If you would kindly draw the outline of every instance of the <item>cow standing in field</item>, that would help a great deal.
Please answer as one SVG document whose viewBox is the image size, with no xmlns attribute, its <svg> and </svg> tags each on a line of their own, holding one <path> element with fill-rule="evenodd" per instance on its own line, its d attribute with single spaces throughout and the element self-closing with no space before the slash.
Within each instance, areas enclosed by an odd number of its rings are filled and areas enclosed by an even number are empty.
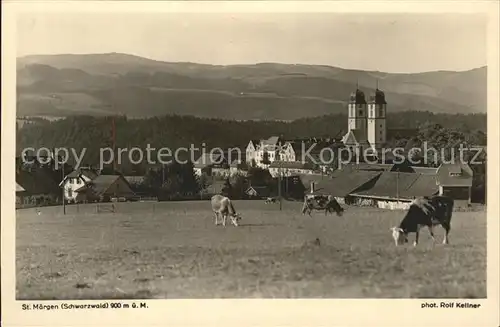
<svg viewBox="0 0 500 327">
<path fill-rule="evenodd" d="M 421 197 L 414 200 L 411 204 L 405 216 L 398 227 L 392 227 L 391 229 L 393 238 L 395 242 L 396 246 L 408 242 L 408 233 L 416 233 L 414 244 L 415 247 L 418 244 L 420 228 L 427 226 L 434 243 L 435 241 L 433 226 L 440 225 L 445 229 L 445 235 L 443 240 L 443 244 L 449 244 L 448 236 L 451 226 L 451 220 L 454 204 L 454 200 L 448 197 L 440 196 L 435 196 L 430 198 L 426 197 Z"/>
<path fill-rule="evenodd" d="M 221 216 L 223 226 L 227 225 L 226 224 L 227 217 L 229 217 L 232 223 L 236 226 L 238 226 L 238 221 L 242 218 L 236 211 L 230 199 L 222 195 L 217 194 L 212 197 L 211 200 L 212 209 L 214 213 L 215 217 L 215 225 L 219 225 L 219 216 Z"/>
<path fill-rule="evenodd" d="M 337 216 L 342 216 L 344 210 L 333 196 L 329 195 L 328 196 L 316 195 L 305 195 L 304 202 L 302 210 L 302 214 L 308 213 L 310 217 L 313 210 L 324 210 L 326 216 L 328 212 L 336 212 Z"/>
</svg>

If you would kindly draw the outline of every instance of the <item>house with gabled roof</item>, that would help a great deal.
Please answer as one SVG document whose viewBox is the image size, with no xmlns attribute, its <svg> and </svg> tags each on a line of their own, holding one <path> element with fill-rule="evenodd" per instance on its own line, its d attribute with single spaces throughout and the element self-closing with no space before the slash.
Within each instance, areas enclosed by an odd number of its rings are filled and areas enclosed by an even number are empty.
<svg viewBox="0 0 500 327">
<path fill-rule="evenodd" d="M 370 171 L 363 171 L 361 170 L 355 171 L 337 170 L 332 175 L 321 179 L 318 178 L 316 181 L 311 181 L 308 192 L 320 195 L 329 195 L 334 196 L 339 203 L 345 203 L 349 204 L 353 202 L 350 194 L 357 192 L 362 192 L 363 190 L 370 189 L 379 177 L 382 172 Z"/>
<path fill-rule="evenodd" d="M 261 186 L 251 185 L 245 190 L 245 194 L 250 198 L 257 199 L 262 199 L 270 196 L 271 192 L 268 186 Z"/>
<path fill-rule="evenodd" d="M 246 148 L 246 160 L 249 166 L 251 165 L 254 160 L 257 167 L 266 168 L 274 161 L 278 160 L 281 152 L 280 145 L 283 147 L 285 143 L 280 136 L 272 136 L 267 139 L 258 140 L 251 140 Z M 268 163 L 265 162 L 267 159 Z"/>
<path fill-rule="evenodd" d="M 473 181 L 473 172 L 471 168 L 468 164 L 460 163 L 454 163 L 452 164 L 443 164 L 438 167 L 437 172 L 437 184 L 439 188 L 439 195 L 449 196 L 449 197 L 453 198 L 458 205 L 471 205 L 471 192 Z"/>
<path fill-rule="evenodd" d="M 113 198 L 124 198 L 125 200 L 129 200 L 135 197 L 135 194 L 127 180 L 121 175 L 100 175 L 74 191 L 76 194 L 75 198 L 76 202 L 108 201 Z"/>
<path fill-rule="evenodd" d="M 304 149 L 307 150 L 306 144 L 305 142 L 297 141 L 288 141 L 283 145 L 281 153 L 279 155 L 280 158 L 277 160 L 283 161 L 292 162 L 301 160 Z"/>
<path fill-rule="evenodd" d="M 454 199 L 457 206 L 465 206 L 470 204 L 470 200 L 473 174 L 472 169 L 466 164 L 444 164 L 437 168 L 430 168 L 412 167 L 412 172 L 401 172 L 394 169 L 394 166 L 390 169 L 378 171 L 376 169 L 368 170 L 348 168 L 335 172 L 340 175 L 343 170 L 347 175 L 363 173 L 377 173 L 380 175 L 363 189 L 353 189 L 348 195 L 356 204 L 377 206 L 381 208 L 400 209 L 406 209 L 413 200 L 418 197 L 425 196 L 441 195 L 448 196 Z M 355 185 L 355 183 L 350 181 L 350 176 L 346 182 L 339 180 L 338 185 L 329 192 L 330 194 L 339 193 L 344 193 L 352 186 L 346 187 L 341 185 L 346 184 Z"/>
<path fill-rule="evenodd" d="M 436 181 L 436 176 L 424 174 L 401 172 L 387 171 L 381 173 L 381 175 L 371 188 L 351 193 L 357 204 L 376 206 L 380 208 L 397 209 L 407 209 L 409 205 L 416 197 L 437 195 L 439 191 Z"/>
<path fill-rule="evenodd" d="M 336 166 L 336 157 L 337 151 L 340 146 L 345 147 L 340 139 L 330 138 L 311 138 L 286 140 L 278 136 L 272 136 L 267 139 L 259 140 L 250 140 L 246 148 L 246 162 L 250 167 L 254 162 L 257 167 L 268 169 L 271 164 L 276 161 L 289 162 L 311 163 L 315 164 L 319 167 Z"/>
<path fill-rule="evenodd" d="M 402 191 L 408 188 L 418 178 L 418 174 L 410 173 L 383 172 L 377 181 L 372 188 L 365 190 L 361 192 L 357 192 L 351 195 L 362 198 L 364 197 L 367 198 L 385 200 L 390 200 L 397 201 L 402 199 Z"/>
<path fill-rule="evenodd" d="M 425 167 L 411 166 L 411 167 L 415 173 L 427 175 L 431 175 L 433 176 L 437 175 L 438 168 L 432 167 Z"/>
<path fill-rule="evenodd" d="M 302 175 L 298 175 L 299 178 L 301 183 L 302 183 L 306 190 L 309 190 L 311 183 L 316 183 L 325 179 L 327 179 L 331 177 L 326 175 L 316 173 L 314 174 Z"/>
<path fill-rule="evenodd" d="M 437 178 L 435 175 L 418 173 L 416 178 L 407 188 L 402 190 L 400 194 L 401 194 L 401 198 L 410 199 L 412 200 L 418 197 L 429 196 L 437 195 L 439 192 L 439 188 L 437 184 Z"/>
<path fill-rule="evenodd" d="M 251 166 L 253 162 L 257 163 L 257 159 L 256 157 L 258 148 L 260 144 L 260 140 L 257 140 L 253 139 L 255 140 L 250 140 L 245 150 L 246 154 L 246 161 L 249 167 L 250 166 Z"/>
<path fill-rule="evenodd" d="M 100 172 L 96 169 L 88 167 L 82 167 L 73 171 L 64 177 L 62 181 L 59 184 L 59 186 L 64 188 L 64 196 L 66 201 L 70 203 L 72 202 L 76 202 L 76 197 L 77 195 L 76 190 L 82 187 L 91 181 L 98 177 Z"/>
</svg>

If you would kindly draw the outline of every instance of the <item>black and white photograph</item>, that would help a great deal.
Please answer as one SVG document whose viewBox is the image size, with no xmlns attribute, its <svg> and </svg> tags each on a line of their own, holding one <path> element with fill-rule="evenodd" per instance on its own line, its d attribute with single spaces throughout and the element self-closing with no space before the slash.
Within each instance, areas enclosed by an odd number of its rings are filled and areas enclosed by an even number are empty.
<svg viewBox="0 0 500 327">
<path fill-rule="evenodd" d="M 97 308 L 132 306 L 146 310 L 150 300 L 215 299 L 417 299 L 417 316 L 427 315 L 426 307 L 478 313 L 483 301 L 498 293 L 489 293 L 488 231 L 490 214 L 492 181 L 487 169 L 490 142 L 499 147 L 488 128 L 492 108 L 489 81 L 491 71 L 488 12 L 352 12 L 283 10 L 199 10 L 186 11 L 105 11 L 23 10 L 15 14 L 14 76 L 4 83 L 13 89 L 11 122 L 2 121 L 2 208 L 6 191 L 4 177 L 15 182 L 15 207 L 5 219 L 12 221 L 12 263 L 14 295 L 26 311 L 75 310 L 83 299 Z M 4 134 L 4 124 L 15 124 L 12 135 Z M 482 5 L 498 9 L 496 1 L 482 1 Z M 8 158 L 3 145 L 10 145 Z"/>
</svg>

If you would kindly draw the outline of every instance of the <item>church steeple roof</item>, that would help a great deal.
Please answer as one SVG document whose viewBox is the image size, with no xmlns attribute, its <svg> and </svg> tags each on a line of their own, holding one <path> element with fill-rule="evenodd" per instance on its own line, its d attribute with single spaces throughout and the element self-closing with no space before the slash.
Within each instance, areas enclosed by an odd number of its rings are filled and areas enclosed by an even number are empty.
<svg viewBox="0 0 500 327">
<path fill-rule="evenodd" d="M 357 80 L 356 82 L 356 91 L 352 92 L 350 96 L 350 101 L 351 103 L 360 104 L 367 104 L 364 92 L 359 89 L 359 85 Z"/>
<path fill-rule="evenodd" d="M 386 100 L 385 99 L 385 93 L 378 88 L 378 78 L 377 81 L 375 92 L 371 94 L 370 98 L 370 102 L 372 103 L 379 104 L 387 104 Z"/>
</svg>

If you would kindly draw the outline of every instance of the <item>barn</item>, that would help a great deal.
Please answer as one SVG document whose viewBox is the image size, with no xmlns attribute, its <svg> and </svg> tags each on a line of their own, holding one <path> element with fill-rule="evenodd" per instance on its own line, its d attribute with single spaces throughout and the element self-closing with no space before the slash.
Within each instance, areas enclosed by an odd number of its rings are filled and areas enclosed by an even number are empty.
<svg viewBox="0 0 500 327">
<path fill-rule="evenodd" d="M 473 171 L 469 165 L 460 163 L 454 164 L 442 164 L 437 170 L 437 184 L 439 188 L 439 195 L 442 195 L 450 197 L 454 199 L 457 206 L 469 206 L 471 203 L 471 192 L 473 181 Z"/>
<path fill-rule="evenodd" d="M 320 195 L 333 195 L 339 203 L 352 204 L 352 197 L 349 195 L 354 192 L 359 192 L 371 188 L 381 173 L 376 171 L 369 171 L 357 170 L 353 171 L 343 170 L 338 170 L 333 173 L 331 177 L 324 178 L 311 183 L 309 188 L 309 192 Z"/>
<path fill-rule="evenodd" d="M 411 201 L 417 197 L 422 196 L 430 196 L 438 194 L 438 187 L 436 183 L 436 177 L 428 174 L 406 173 L 388 171 L 381 173 L 379 177 L 375 182 L 372 187 L 364 190 L 351 193 L 355 203 L 359 205 L 376 206 L 380 208 L 395 209 L 407 209 Z"/>
<path fill-rule="evenodd" d="M 122 198 L 126 200 L 130 200 L 136 196 L 126 179 L 121 175 L 100 175 L 88 183 L 74 191 L 77 193 L 76 202 L 110 201 L 113 198 Z"/>
</svg>

